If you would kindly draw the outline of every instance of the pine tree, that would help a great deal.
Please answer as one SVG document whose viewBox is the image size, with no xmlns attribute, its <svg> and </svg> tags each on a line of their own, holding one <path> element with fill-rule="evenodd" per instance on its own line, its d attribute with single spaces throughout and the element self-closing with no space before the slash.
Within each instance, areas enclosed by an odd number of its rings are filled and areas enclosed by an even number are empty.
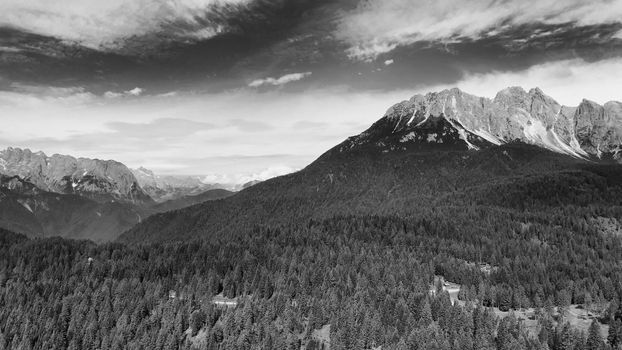
<svg viewBox="0 0 622 350">
<path fill-rule="evenodd" d="M 509 311 L 512 305 L 512 292 L 508 290 L 502 289 L 500 290 L 499 291 L 499 310 L 504 312 Z"/>
<path fill-rule="evenodd" d="M 429 325 L 433 320 L 430 303 L 429 302 L 428 298 L 423 298 L 420 304 L 419 309 L 419 323 L 420 327 Z"/>
<path fill-rule="evenodd" d="M 588 332 L 587 343 L 586 350 L 601 350 L 604 346 L 602 337 L 600 333 L 600 327 L 599 323 L 595 320 L 593 320 L 590 326 Z"/>
<path fill-rule="evenodd" d="M 558 344 L 558 349 L 561 350 L 573 350 L 574 346 L 574 335 L 572 331 L 571 327 L 569 323 L 565 323 L 559 335 L 558 336 L 559 343 Z"/>
<path fill-rule="evenodd" d="M 571 296 L 569 292 L 565 289 L 557 293 L 557 300 L 556 300 L 558 308 L 558 312 L 561 319 L 562 320 L 564 320 L 569 309 L 569 307 L 571 303 Z"/>
<path fill-rule="evenodd" d="M 547 346 L 552 347 L 555 338 L 554 329 L 552 321 L 550 317 L 545 317 L 540 320 L 540 324 L 541 328 L 538 337 L 539 341 L 543 344 L 547 344 Z"/>
<path fill-rule="evenodd" d="M 621 320 L 613 319 L 610 322 L 610 326 L 609 328 L 607 340 L 610 346 L 614 348 L 621 344 L 621 339 L 620 335 L 622 328 Z"/>
<path fill-rule="evenodd" d="M 499 324 L 497 331 L 497 336 L 496 341 L 497 345 L 497 349 L 502 350 L 509 349 L 509 345 L 513 339 L 513 338 L 510 332 L 509 325 L 509 318 L 503 318 Z"/>
</svg>

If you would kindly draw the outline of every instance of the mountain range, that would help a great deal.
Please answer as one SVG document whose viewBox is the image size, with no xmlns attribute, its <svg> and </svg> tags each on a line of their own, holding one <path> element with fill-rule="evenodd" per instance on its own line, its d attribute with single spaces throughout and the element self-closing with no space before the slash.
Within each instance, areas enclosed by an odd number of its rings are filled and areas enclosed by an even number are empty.
<svg viewBox="0 0 622 350">
<path fill-rule="evenodd" d="M 55 154 L 49 157 L 42 152 L 33 152 L 27 149 L 9 148 L 0 152 L 0 227 L 35 237 L 58 236 L 70 238 L 90 239 L 99 242 L 114 240 L 121 233 L 154 213 L 178 209 L 206 201 L 228 197 L 232 192 L 226 190 L 216 189 L 198 182 L 177 182 L 173 185 L 154 182 L 154 187 L 147 183 L 144 190 L 134 173 L 123 164 L 115 161 L 81 158 Z M 156 201 L 150 194 L 154 194 Z"/>
<path fill-rule="evenodd" d="M 564 206 L 583 208 L 590 206 L 607 208 L 619 205 L 622 192 L 622 172 L 620 148 L 622 144 L 622 111 L 620 102 L 610 102 L 602 106 L 585 99 L 578 107 L 562 106 L 537 88 L 529 91 L 515 87 L 500 91 L 493 99 L 477 97 L 455 89 L 415 96 L 389 108 L 385 115 L 364 132 L 348 139 L 329 150 L 300 172 L 262 182 L 219 202 L 208 202 L 177 211 L 155 215 L 137 225 L 120 237 L 123 242 L 135 242 L 224 237 L 245 232 L 259 226 L 268 226 L 351 215 L 397 215 L 401 217 L 414 217 L 421 214 L 442 216 L 450 220 L 461 217 L 462 225 L 481 225 L 473 215 L 466 215 L 465 211 L 475 207 L 492 216 L 498 210 L 523 215 L 526 209 L 550 213 Z"/>
<path fill-rule="evenodd" d="M 238 193 L 217 189 L 218 185 L 203 183 L 198 176 L 158 176 L 146 168 L 130 169 L 119 162 L 31 152 L 27 149 L 9 148 L 0 152 L 0 227 L 38 237 L 57 235 L 72 238 L 85 238 L 100 242 L 120 239 L 126 242 L 137 242 L 216 237 L 241 233 L 258 226 L 314 220 L 342 215 L 396 215 L 410 217 L 431 211 L 459 217 L 464 209 L 474 205 L 490 208 L 537 208 L 546 211 L 561 205 L 620 205 L 618 197 L 622 180 L 622 103 L 609 101 L 604 106 L 584 99 L 578 107 L 563 106 L 537 88 L 528 91 L 513 87 L 501 91 L 492 99 L 474 96 L 457 89 L 418 95 L 394 105 L 370 128 L 332 148 L 301 171 L 262 182 L 249 183 Z"/>
<path fill-rule="evenodd" d="M 0 151 L 0 172 L 5 175 L 18 177 L 33 184 L 44 191 L 62 194 L 75 194 L 101 201 L 117 200 L 126 202 L 141 203 L 148 203 L 153 201 L 141 188 L 132 172 L 124 164 L 110 160 L 102 160 L 82 158 L 75 158 L 71 156 L 55 154 L 49 157 L 42 152 L 33 153 L 28 149 L 10 148 Z"/>
</svg>

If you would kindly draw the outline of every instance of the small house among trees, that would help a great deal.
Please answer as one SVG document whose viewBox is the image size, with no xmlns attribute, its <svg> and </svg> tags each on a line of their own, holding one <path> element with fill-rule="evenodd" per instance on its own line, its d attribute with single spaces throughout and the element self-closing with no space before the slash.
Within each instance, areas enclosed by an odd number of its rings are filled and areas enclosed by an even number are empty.
<svg viewBox="0 0 622 350">
<path fill-rule="evenodd" d="M 238 303 L 237 298 L 231 299 L 227 298 L 222 295 L 217 295 L 212 299 L 212 303 L 216 306 L 219 307 L 230 308 L 234 308 L 236 307 Z"/>
</svg>

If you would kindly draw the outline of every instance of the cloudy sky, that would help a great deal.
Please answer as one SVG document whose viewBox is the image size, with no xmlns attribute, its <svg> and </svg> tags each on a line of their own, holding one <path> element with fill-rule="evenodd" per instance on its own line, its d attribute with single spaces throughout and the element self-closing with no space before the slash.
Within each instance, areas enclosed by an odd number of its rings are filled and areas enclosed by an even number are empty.
<svg viewBox="0 0 622 350">
<path fill-rule="evenodd" d="M 164 174 L 204 174 L 217 181 L 240 181 L 254 177 L 265 178 L 303 167 L 345 138 L 363 131 L 392 105 L 417 93 L 457 86 L 470 93 L 491 97 L 507 86 L 539 87 L 565 105 L 578 105 L 583 97 L 599 102 L 622 99 L 622 0 L 469 0 L 61 0 L 1 0 L 0 11 L 0 147 L 15 146 L 52 153 L 120 160 L 131 167 L 143 166 Z"/>
</svg>

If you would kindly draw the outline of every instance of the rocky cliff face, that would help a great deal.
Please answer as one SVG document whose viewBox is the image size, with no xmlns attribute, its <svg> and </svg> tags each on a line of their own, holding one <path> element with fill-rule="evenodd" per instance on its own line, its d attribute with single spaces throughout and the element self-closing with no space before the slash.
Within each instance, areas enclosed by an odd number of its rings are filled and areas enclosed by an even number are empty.
<svg viewBox="0 0 622 350">
<path fill-rule="evenodd" d="M 76 194 L 102 201 L 113 199 L 137 203 L 146 203 L 151 202 L 151 198 L 142 190 L 132 172 L 122 163 L 110 160 L 106 161 L 94 159 L 80 158 L 56 154 L 49 157 L 42 152 L 34 153 L 27 149 L 9 148 L 0 152 L 0 173 L 9 176 L 17 176 L 44 191 L 65 194 Z"/>
<path fill-rule="evenodd" d="M 41 191 L 37 187 L 30 183 L 25 181 L 17 176 L 8 176 L 0 174 L 0 200 L 6 197 L 7 193 L 15 193 L 23 195 L 38 195 Z"/>
<path fill-rule="evenodd" d="M 492 99 L 474 96 L 457 89 L 446 90 L 439 92 L 413 96 L 410 100 L 401 102 L 391 107 L 381 119 L 365 132 L 349 139 L 339 147 L 341 151 L 371 144 L 385 148 L 385 151 L 428 144 L 444 145 L 451 144 L 455 147 L 474 149 L 518 141 L 539 146 L 560 153 L 582 158 L 622 160 L 622 102 L 609 102 L 602 106 L 585 99 L 578 107 L 563 106 L 537 88 L 527 91 L 519 87 L 512 87 L 501 91 Z M 435 127 L 442 124 L 440 129 Z"/>
</svg>

